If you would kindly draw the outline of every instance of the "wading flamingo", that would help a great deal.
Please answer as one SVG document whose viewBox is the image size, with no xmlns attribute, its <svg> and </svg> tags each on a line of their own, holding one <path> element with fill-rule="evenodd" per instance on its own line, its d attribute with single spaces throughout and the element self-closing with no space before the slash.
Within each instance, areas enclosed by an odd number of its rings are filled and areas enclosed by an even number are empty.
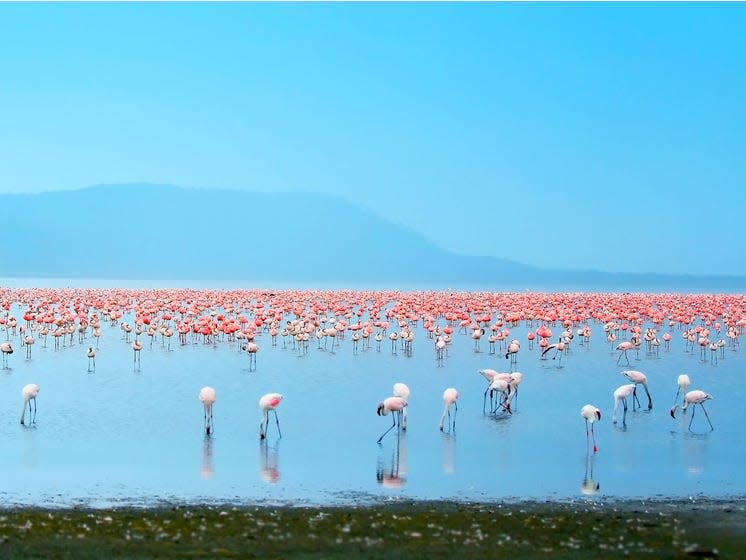
<svg viewBox="0 0 746 560">
<path fill-rule="evenodd" d="M 398 382 L 393 385 L 393 396 L 401 398 L 408 402 L 410 394 L 410 390 L 408 386 L 404 383 Z M 401 429 L 406 431 L 408 424 L 408 414 L 406 406 L 401 412 Z"/>
<path fill-rule="evenodd" d="M 647 378 L 645 374 L 641 372 L 633 370 L 626 370 L 621 373 L 630 381 L 636 385 L 642 385 L 649 400 L 648 406 L 648 410 L 652 410 L 652 399 L 647 386 Z M 635 408 L 635 402 L 641 407 L 639 401 L 636 396 L 636 391 L 633 397 L 633 411 Z"/>
<path fill-rule="evenodd" d="M 614 405 L 612 417 L 612 423 L 617 424 L 617 411 L 620 403 L 623 404 L 623 411 L 624 411 L 622 423 L 626 425 L 626 415 L 628 407 L 627 402 L 627 398 L 631 395 L 635 396 L 636 384 L 630 383 L 631 384 L 626 384 L 619 387 L 614 391 Z"/>
<path fill-rule="evenodd" d="M 281 433 L 278 419 L 276 409 L 282 400 L 282 395 L 278 393 L 267 393 L 260 398 L 259 402 L 259 406 L 262 413 L 262 418 L 260 424 L 260 439 L 265 439 L 267 433 L 269 420 L 269 412 L 272 411 L 274 412 L 278 433 L 278 437 L 281 438 Z"/>
<path fill-rule="evenodd" d="M 139 340 L 134 340 L 131 345 L 134 352 L 134 365 L 136 368 L 140 366 L 140 353 L 143 346 Z"/>
<path fill-rule="evenodd" d="M 38 384 L 27 384 L 22 389 L 21 393 L 23 400 L 23 408 L 20 420 L 21 425 L 25 425 L 25 416 L 27 405 L 29 412 L 29 424 L 35 423 L 36 410 L 37 410 L 36 400 L 39 390 Z M 32 400 L 33 402 L 33 416 L 31 408 Z"/>
<path fill-rule="evenodd" d="M 672 406 L 670 411 L 672 416 L 675 414 L 676 403 L 679 396 L 682 392 L 686 393 L 691 383 L 689 376 L 686 374 L 680 374 L 677 379 L 677 383 L 678 387 L 673 406 Z"/>
<path fill-rule="evenodd" d="M 8 356 L 13 353 L 13 348 L 9 342 L 3 342 L 0 346 L 0 350 L 2 353 L 2 369 L 9 369 L 8 362 Z"/>
<path fill-rule="evenodd" d="M 213 422 L 212 409 L 216 399 L 216 393 L 215 389 L 209 386 L 205 386 L 200 390 L 199 399 L 202 403 L 204 408 L 204 420 L 205 434 L 210 435 L 213 431 Z"/>
<path fill-rule="evenodd" d="M 590 425 L 590 432 L 593 443 L 593 452 L 597 453 L 597 448 L 595 440 L 594 424 L 596 421 L 601 419 L 601 413 L 599 409 L 593 405 L 587 404 L 581 408 L 581 416 L 585 419 L 587 442 L 588 444 L 589 430 L 589 423 Z"/>
<path fill-rule="evenodd" d="M 377 414 L 381 417 L 393 412 L 392 417 L 393 421 L 392 426 L 387 429 L 379 438 L 376 442 L 380 444 L 384 436 L 395 427 L 398 425 L 401 426 L 401 419 L 398 417 L 401 415 L 401 411 L 407 407 L 407 401 L 400 397 L 393 396 L 385 399 L 377 405 Z"/>
<path fill-rule="evenodd" d="M 26 335 L 23 339 L 23 342 L 26 347 L 26 358 L 29 359 L 31 358 L 31 349 L 35 341 L 34 337 L 30 335 Z"/>
<path fill-rule="evenodd" d="M 682 411 L 686 412 L 686 410 L 690 404 L 694 406 L 699 404 L 704 412 L 712 432 L 714 428 L 709 418 L 709 416 L 704 406 L 704 402 L 713 398 L 711 395 L 701 390 L 694 390 L 686 393 L 684 397 L 684 403 L 682 407 Z M 693 407 L 692 415 L 688 427 L 689 431 L 692 431 L 691 428 L 696 408 Z M 670 412 L 672 417 L 675 418 L 675 406 Z"/>
<path fill-rule="evenodd" d="M 440 431 L 444 431 L 444 423 L 447 415 L 450 430 L 455 432 L 455 425 L 457 410 L 458 391 L 454 388 L 448 388 L 443 392 L 444 410 L 440 420 L 439 427 Z M 451 417 L 450 410 L 452 406 L 454 409 L 453 419 L 451 423 Z"/>
<path fill-rule="evenodd" d="M 562 356 L 567 346 L 567 344 L 561 337 L 560 340 L 556 343 L 549 345 L 545 348 L 543 350 L 541 354 L 541 358 L 544 358 L 546 354 L 550 351 L 554 349 L 555 353 L 552 360 L 556 359 L 556 358 L 559 353 L 560 359 L 558 365 L 561 367 Z"/>
<path fill-rule="evenodd" d="M 620 354 L 617 361 L 617 366 L 624 355 L 627 365 L 630 365 L 629 360 L 627 355 L 627 351 L 636 348 L 636 345 L 632 342 L 628 341 L 624 341 L 615 348 L 620 351 Z"/>
<path fill-rule="evenodd" d="M 91 347 L 90 346 L 87 352 L 88 362 L 88 370 L 86 371 L 95 371 L 95 359 L 96 351 Z"/>
</svg>

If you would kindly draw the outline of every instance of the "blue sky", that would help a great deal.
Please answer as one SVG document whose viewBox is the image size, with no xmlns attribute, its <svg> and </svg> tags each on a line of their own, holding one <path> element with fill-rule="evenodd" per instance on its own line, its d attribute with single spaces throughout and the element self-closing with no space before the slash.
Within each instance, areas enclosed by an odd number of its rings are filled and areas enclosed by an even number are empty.
<svg viewBox="0 0 746 560">
<path fill-rule="evenodd" d="M 0 192 L 28 192 L 79 188 L 101 183 L 144 182 L 268 191 L 311 191 L 341 195 L 395 221 L 406 223 L 439 245 L 461 253 L 499 256 L 540 266 L 646 272 L 746 274 L 744 243 L 746 124 L 746 4 L 379 3 L 367 4 L 273 3 L 0 4 Z"/>
</svg>

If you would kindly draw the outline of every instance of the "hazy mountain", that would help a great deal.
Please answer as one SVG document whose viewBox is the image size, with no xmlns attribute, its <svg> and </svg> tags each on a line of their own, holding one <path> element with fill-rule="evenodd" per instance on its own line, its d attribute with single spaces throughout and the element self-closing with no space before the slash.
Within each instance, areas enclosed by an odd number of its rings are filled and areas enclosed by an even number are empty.
<svg viewBox="0 0 746 560">
<path fill-rule="evenodd" d="M 110 185 L 70 191 L 22 195 L 0 194 L 5 243 L 0 251 L 0 277 L 44 277 L 246 281 L 247 285 L 277 281 L 302 287 L 306 283 L 443 286 L 448 285 L 477 285 L 486 287 L 572 285 L 597 289 L 603 285 L 660 286 L 669 289 L 703 288 L 729 290 L 746 287 L 746 278 L 611 274 L 597 271 L 548 271 L 500 258 L 464 256 L 444 251 L 404 225 L 394 223 L 339 198 L 315 194 L 284 193 L 272 194 L 225 190 L 189 189 L 157 185 Z"/>
</svg>

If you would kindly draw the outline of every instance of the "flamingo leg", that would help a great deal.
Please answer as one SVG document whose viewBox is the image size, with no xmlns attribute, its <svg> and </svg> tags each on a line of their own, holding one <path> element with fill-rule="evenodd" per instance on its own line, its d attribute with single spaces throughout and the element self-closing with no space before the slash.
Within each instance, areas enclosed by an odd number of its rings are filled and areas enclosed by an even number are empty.
<svg viewBox="0 0 746 560">
<path fill-rule="evenodd" d="M 396 416 L 395 412 L 392 416 L 392 421 L 393 419 L 392 425 L 381 435 L 377 441 L 378 444 L 380 444 L 385 435 L 389 433 L 395 426 L 396 428 Z"/>
<path fill-rule="evenodd" d="M 276 410 L 273 410 L 274 414 L 278 431 L 278 437 L 280 438 L 282 437 L 281 434 L 280 428 L 279 421 Z"/>
<path fill-rule="evenodd" d="M 645 391 L 648 398 L 648 410 L 651 410 L 653 406 L 652 402 L 652 398 L 649 392 L 647 385 L 643 385 L 643 387 Z"/>
<path fill-rule="evenodd" d="M 454 403 L 454 410 L 452 426 L 452 431 L 456 432 L 455 431 L 456 416 L 458 409 L 457 403 L 455 401 Z M 450 411 L 449 413 L 449 423 L 450 421 Z"/>
<path fill-rule="evenodd" d="M 709 416 L 702 402 L 700 405 L 702 408 L 703 412 L 704 412 L 710 426 L 711 430 L 714 430 L 714 428 L 709 418 Z"/>
<path fill-rule="evenodd" d="M 692 407 L 692 413 L 688 427 L 689 431 L 691 431 L 691 426 L 695 415 L 696 409 L 696 405 Z"/>
<path fill-rule="evenodd" d="M 638 398 L 636 394 L 636 385 L 635 387 L 632 394 L 633 399 L 632 400 L 633 407 L 632 407 L 634 412 L 636 410 L 636 406 L 634 405 L 637 405 L 637 407 L 641 408 L 641 406 Z"/>
</svg>

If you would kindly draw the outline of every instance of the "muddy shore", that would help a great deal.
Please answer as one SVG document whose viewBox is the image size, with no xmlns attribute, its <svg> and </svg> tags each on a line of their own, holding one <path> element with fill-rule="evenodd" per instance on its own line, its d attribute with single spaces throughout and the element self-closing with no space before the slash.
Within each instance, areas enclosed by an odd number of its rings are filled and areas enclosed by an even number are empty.
<svg viewBox="0 0 746 560">
<path fill-rule="evenodd" d="M 557 503 L 548 502 L 476 504 L 453 502 L 419 502 L 399 501 L 354 507 L 331 507 L 163 505 L 151 508 L 90 509 L 86 508 L 56 509 L 0 508 L 0 556 L 7 559 L 58 558 L 313 558 L 381 558 L 425 557 L 430 558 L 476 557 L 511 558 L 654 558 L 739 558 L 746 554 L 746 502 L 740 499 L 731 501 L 597 502 Z"/>
</svg>

